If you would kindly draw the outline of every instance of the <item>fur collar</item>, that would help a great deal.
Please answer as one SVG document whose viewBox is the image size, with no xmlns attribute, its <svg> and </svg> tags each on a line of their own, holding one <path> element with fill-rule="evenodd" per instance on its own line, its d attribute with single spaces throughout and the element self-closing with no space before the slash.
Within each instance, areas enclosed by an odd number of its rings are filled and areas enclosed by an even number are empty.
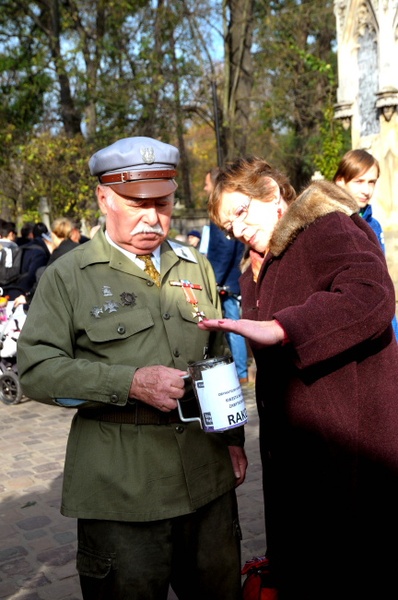
<svg viewBox="0 0 398 600">
<path fill-rule="evenodd" d="M 322 217 L 334 212 L 342 212 L 348 216 L 351 216 L 359 210 L 356 200 L 347 192 L 338 186 L 332 183 L 324 181 L 320 181 L 312 184 L 291 203 L 283 216 L 278 223 L 274 231 L 270 241 L 270 252 L 275 256 L 280 256 L 293 242 L 301 231 L 305 229 L 318 218 Z"/>
</svg>

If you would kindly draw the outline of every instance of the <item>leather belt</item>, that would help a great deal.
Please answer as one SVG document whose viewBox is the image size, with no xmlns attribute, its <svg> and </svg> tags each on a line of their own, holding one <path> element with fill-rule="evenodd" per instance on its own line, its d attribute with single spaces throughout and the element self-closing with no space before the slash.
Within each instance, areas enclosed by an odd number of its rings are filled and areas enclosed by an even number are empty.
<svg viewBox="0 0 398 600">
<path fill-rule="evenodd" d="M 152 425 L 161 425 L 175 423 L 181 423 L 177 409 L 166 413 L 136 400 L 135 402 L 126 406 L 115 409 L 111 408 L 89 409 L 79 409 L 78 414 L 84 418 L 94 420 L 119 424 Z"/>
<path fill-rule="evenodd" d="M 133 181 L 149 179 L 172 179 L 177 176 L 177 171 L 168 169 L 169 170 L 135 171 L 129 171 L 105 175 L 100 176 L 100 182 L 104 184 L 117 183 L 125 183 Z"/>
</svg>

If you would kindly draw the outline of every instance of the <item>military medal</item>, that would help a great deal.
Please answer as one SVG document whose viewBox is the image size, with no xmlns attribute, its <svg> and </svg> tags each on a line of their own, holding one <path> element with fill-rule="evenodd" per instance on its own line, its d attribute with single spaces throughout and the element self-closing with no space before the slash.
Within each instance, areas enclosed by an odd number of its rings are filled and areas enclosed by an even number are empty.
<svg viewBox="0 0 398 600">
<path fill-rule="evenodd" d="M 192 283 L 188 280 L 183 280 L 181 279 L 177 281 L 171 281 L 169 282 L 171 286 L 175 286 L 182 287 L 185 295 L 186 301 L 192 305 L 193 310 L 192 315 L 194 318 L 198 318 L 198 322 L 202 321 L 206 316 L 204 312 L 199 310 L 198 301 L 195 295 L 194 290 L 201 290 L 203 289 L 201 285 Z"/>
<path fill-rule="evenodd" d="M 115 312 L 119 309 L 119 303 L 112 301 L 108 301 L 103 305 L 103 309 L 108 312 L 110 313 Z"/>
<path fill-rule="evenodd" d="M 113 293 L 110 286 L 104 285 L 102 288 L 102 295 L 107 298 L 108 298 L 102 306 L 95 306 L 90 310 L 90 315 L 97 319 L 102 318 L 100 317 L 106 313 L 114 313 L 118 311 L 122 306 L 127 307 L 134 307 L 136 303 L 137 297 L 133 292 L 124 292 L 120 294 L 121 303 L 110 299 L 113 295 Z"/>
<path fill-rule="evenodd" d="M 95 308 L 94 306 L 90 312 L 90 314 L 96 318 L 100 318 L 100 316 L 103 312 L 103 308 L 101 307 L 95 306 Z"/>
<path fill-rule="evenodd" d="M 113 296 L 110 286 L 106 285 L 105 284 L 102 288 L 103 296 L 107 297 L 112 296 Z"/>
<path fill-rule="evenodd" d="M 132 292 L 123 292 L 120 296 L 122 305 L 127 306 L 133 306 L 136 304 L 137 296 Z"/>
</svg>

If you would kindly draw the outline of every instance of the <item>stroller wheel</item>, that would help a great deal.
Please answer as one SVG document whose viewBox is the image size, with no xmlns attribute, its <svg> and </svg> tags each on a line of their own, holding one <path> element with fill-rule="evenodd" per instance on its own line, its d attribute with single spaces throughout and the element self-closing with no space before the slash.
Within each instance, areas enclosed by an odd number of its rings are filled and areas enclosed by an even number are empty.
<svg viewBox="0 0 398 600">
<path fill-rule="evenodd" d="M 22 397 L 22 392 L 20 383 L 17 376 L 14 372 L 10 370 L 3 373 L 0 377 L 0 400 L 5 404 L 9 405 L 14 404 L 18 404 Z"/>
</svg>

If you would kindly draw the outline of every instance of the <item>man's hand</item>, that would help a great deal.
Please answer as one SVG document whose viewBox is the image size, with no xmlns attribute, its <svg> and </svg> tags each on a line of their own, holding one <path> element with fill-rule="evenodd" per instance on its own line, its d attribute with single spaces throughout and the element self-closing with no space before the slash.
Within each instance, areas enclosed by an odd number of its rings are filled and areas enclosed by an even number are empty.
<svg viewBox="0 0 398 600">
<path fill-rule="evenodd" d="M 236 479 L 236 488 L 244 482 L 248 463 L 245 451 L 242 447 L 236 446 L 230 446 L 228 447 L 230 454 L 231 460 L 235 475 Z"/>
<path fill-rule="evenodd" d="M 164 412 L 169 412 L 177 407 L 177 399 L 183 398 L 184 392 L 184 381 L 182 378 L 188 372 L 159 365 L 139 368 L 135 373 L 130 389 L 130 397 L 140 400 Z"/>
</svg>

